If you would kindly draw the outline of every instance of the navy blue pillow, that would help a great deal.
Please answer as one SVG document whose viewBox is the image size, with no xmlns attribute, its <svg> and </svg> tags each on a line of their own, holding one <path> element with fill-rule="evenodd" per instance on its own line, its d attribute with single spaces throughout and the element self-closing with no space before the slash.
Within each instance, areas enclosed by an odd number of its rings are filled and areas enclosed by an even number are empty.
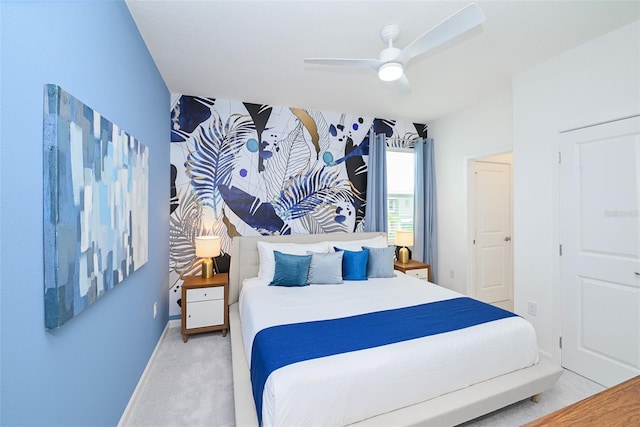
<svg viewBox="0 0 640 427">
<path fill-rule="evenodd" d="M 337 247 L 334 247 L 335 250 L 344 252 L 342 264 L 343 276 L 343 280 L 367 280 L 367 265 L 369 253 L 369 249 L 364 249 L 361 251 L 353 251 L 341 249 Z"/>
<path fill-rule="evenodd" d="M 277 251 L 273 251 L 275 260 L 275 270 L 274 277 L 270 285 L 293 287 L 296 286 L 305 286 L 309 284 L 307 280 L 309 267 L 312 255 L 297 255 L 287 254 Z"/>
</svg>

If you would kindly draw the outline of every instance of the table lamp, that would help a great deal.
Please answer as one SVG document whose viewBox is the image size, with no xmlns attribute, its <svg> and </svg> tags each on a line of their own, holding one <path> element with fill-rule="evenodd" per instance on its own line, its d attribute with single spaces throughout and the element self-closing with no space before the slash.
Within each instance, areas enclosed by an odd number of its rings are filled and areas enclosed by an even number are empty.
<svg viewBox="0 0 640 427">
<path fill-rule="evenodd" d="M 395 243 L 397 246 L 401 246 L 398 257 L 399 257 L 398 261 L 404 264 L 409 261 L 409 252 L 406 246 L 413 246 L 414 242 L 413 237 L 413 230 L 396 230 L 395 235 Z"/>
<path fill-rule="evenodd" d="M 202 277 L 206 279 L 211 278 L 214 273 L 213 268 L 213 263 L 212 258 L 220 255 L 221 243 L 221 238 L 218 236 L 199 236 L 195 238 L 195 256 L 203 258 L 202 267 Z"/>
</svg>

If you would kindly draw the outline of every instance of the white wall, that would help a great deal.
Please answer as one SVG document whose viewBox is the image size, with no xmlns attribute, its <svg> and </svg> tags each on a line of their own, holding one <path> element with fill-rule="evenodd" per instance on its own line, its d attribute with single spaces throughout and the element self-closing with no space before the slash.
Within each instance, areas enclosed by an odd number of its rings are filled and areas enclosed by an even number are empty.
<svg viewBox="0 0 640 427">
<path fill-rule="evenodd" d="M 438 284 L 463 293 L 468 293 L 469 268 L 471 249 L 467 228 L 467 220 L 468 164 L 471 159 L 512 151 L 512 96 L 510 91 L 495 96 L 477 105 L 455 114 L 448 116 L 429 125 L 429 136 L 434 138 L 435 145 L 438 236 Z M 454 270 L 454 278 L 450 278 L 450 270 Z"/>
<path fill-rule="evenodd" d="M 561 311 L 558 249 L 559 239 L 558 178 L 558 132 L 586 125 L 640 113 L 640 20 L 548 60 L 514 77 L 513 82 L 514 188 L 515 312 L 526 313 L 527 301 L 537 302 L 538 317 L 526 317 L 535 325 L 541 350 L 559 363 L 560 355 L 558 340 L 561 331 L 560 316 Z"/>
</svg>

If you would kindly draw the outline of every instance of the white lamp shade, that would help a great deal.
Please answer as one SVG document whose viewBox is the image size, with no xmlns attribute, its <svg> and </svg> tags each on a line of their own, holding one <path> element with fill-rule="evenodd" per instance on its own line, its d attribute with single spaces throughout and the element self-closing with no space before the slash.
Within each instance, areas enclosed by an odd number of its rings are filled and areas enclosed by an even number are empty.
<svg viewBox="0 0 640 427">
<path fill-rule="evenodd" d="M 403 68 L 401 64 L 396 62 L 392 62 L 381 65 L 378 70 L 378 75 L 381 81 L 393 81 L 399 79 L 403 74 Z"/>
<path fill-rule="evenodd" d="M 220 255 L 221 251 L 221 238 L 218 236 L 199 236 L 195 238 L 195 240 L 196 256 L 205 258 L 216 257 Z"/>
<path fill-rule="evenodd" d="M 413 235 L 413 230 L 395 230 L 395 244 L 398 246 L 413 246 L 414 242 Z"/>
</svg>

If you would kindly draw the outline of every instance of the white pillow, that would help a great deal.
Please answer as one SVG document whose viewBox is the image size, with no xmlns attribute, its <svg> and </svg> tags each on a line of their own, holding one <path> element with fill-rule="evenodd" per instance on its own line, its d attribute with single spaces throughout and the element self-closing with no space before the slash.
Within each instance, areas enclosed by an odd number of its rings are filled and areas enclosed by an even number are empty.
<svg viewBox="0 0 640 427">
<path fill-rule="evenodd" d="M 282 253 L 296 255 L 306 255 L 308 251 L 320 253 L 327 253 L 329 250 L 329 246 L 327 242 L 321 242 L 309 244 L 285 243 L 273 243 L 261 241 L 257 241 L 257 247 L 260 260 L 258 276 L 261 279 L 268 280 L 269 284 L 273 279 L 275 271 L 275 264 L 274 249 Z"/>
<path fill-rule="evenodd" d="M 365 239 L 356 240 L 340 241 L 332 241 L 328 242 L 330 251 L 334 251 L 334 247 L 339 247 L 337 248 L 353 251 L 361 251 L 363 246 L 371 247 L 376 248 L 386 248 L 388 245 L 386 236 L 382 235 L 376 237 Z"/>
</svg>

